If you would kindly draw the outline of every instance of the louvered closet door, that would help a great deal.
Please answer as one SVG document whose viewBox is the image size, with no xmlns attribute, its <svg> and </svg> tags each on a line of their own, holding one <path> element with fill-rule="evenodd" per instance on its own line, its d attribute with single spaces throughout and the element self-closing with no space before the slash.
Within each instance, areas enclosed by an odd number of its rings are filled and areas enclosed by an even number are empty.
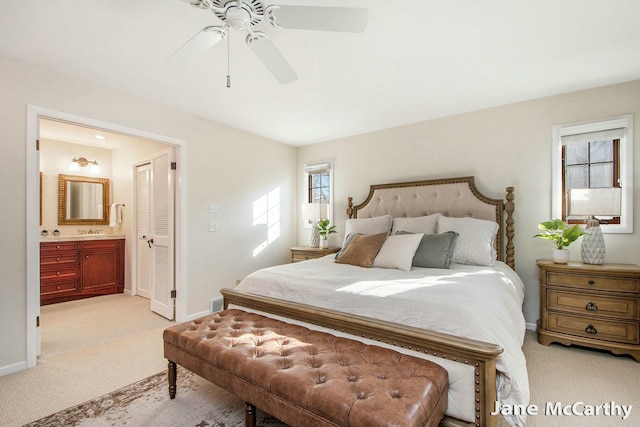
<svg viewBox="0 0 640 427">
<path fill-rule="evenodd" d="M 137 188 L 136 201 L 137 233 L 137 237 L 136 294 L 146 298 L 150 298 L 151 290 L 151 251 L 149 247 L 149 243 L 151 236 L 151 164 L 146 164 L 136 167 L 136 184 Z"/>
<path fill-rule="evenodd" d="M 151 310 L 171 320 L 174 318 L 174 300 L 170 294 L 174 289 L 174 176 L 170 166 L 173 161 L 173 149 L 168 149 L 152 159 L 152 168 L 151 177 L 152 181 L 151 204 L 151 233 L 153 241 L 151 245 L 152 257 Z"/>
</svg>

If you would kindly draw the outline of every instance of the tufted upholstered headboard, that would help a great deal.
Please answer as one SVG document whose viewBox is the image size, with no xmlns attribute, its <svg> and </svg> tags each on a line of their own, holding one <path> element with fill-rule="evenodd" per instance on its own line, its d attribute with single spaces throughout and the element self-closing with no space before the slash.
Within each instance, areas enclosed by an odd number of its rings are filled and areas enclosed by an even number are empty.
<svg viewBox="0 0 640 427">
<path fill-rule="evenodd" d="M 495 243 L 499 260 L 514 268 L 514 222 L 512 217 L 514 210 L 514 187 L 506 187 L 506 201 L 487 197 L 480 193 L 474 182 L 474 177 L 464 177 L 385 184 L 371 185 L 369 193 L 365 201 L 358 205 L 354 206 L 352 197 L 348 198 L 347 214 L 349 218 L 367 218 L 388 214 L 394 217 L 416 217 L 439 213 L 452 217 L 469 217 L 493 221 L 497 223 L 499 228 Z M 506 211 L 506 225 L 504 215 Z"/>
</svg>

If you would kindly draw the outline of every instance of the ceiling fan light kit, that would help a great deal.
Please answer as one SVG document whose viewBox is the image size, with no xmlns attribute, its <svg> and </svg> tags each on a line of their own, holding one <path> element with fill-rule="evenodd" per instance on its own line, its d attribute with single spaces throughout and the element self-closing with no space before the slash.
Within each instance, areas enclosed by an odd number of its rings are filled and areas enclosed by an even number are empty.
<svg viewBox="0 0 640 427">
<path fill-rule="evenodd" d="M 203 53 L 228 36 L 228 28 L 240 31 L 247 31 L 246 43 L 279 83 L 284 84 L 297 80 L 296 73 L 267 34 L 261 31 L 253 31 L 251 27 L 263 21 L 278 29 L 298 29 L 307 30 L 358 33 L 364 31 L 368 20 L 368 10 L 363 8 L 270 5 L 266 7 L 258 0 L 181 0 L 197 8 L 209 10 L 226 25 L 206 27 L 195 35 L 166 60 L 172 63 L 181 64 Z M 230 86 L 228 75 L 226 87 Z"/>
</svg>

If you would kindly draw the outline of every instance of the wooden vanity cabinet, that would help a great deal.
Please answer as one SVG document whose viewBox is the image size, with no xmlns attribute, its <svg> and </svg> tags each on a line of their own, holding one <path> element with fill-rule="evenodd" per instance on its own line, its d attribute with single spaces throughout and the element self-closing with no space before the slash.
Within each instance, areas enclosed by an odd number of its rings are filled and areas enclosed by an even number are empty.
<svg viewBox="0 0 640 427">
<path fill-rule="evenodd" d="M 40 273 L 41 305 L 49 304 L 102 295 L 118 293 L 122 293 L 124 289 L 124 239 L 107 239 L 103 240 L 52 242 L 40 242 Z"/>
</svg>

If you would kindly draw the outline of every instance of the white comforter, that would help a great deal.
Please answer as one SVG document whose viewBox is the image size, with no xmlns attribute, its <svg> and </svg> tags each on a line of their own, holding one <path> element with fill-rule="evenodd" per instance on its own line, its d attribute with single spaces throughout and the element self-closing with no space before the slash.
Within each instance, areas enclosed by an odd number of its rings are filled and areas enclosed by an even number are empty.
<svg viewBox="0 0 640 427">
<path fill-rule="evenodd" d="M 521 349 L 525 331 L 525 322 L 522 312 L 524 285 L 515 272 L 504 263 L 498 262 L 495 268 L 453 264 L 451 269 L 414 268 L 410 271 L 375 268 L 368 269 L 334 262 L 334 256 L 330 255 L 323 258 L 262 269 L 248 276 L 237 286 L 237 290 L 376 318 L 500 345 L 505 350 L 497 359 L 498 379 L 498 397 L 502 405 L 529 404 L 529 388 L 525 357 Z M 510 417 L 506 419 L 513 426 L 524 424 L 524 417 Z"/>
</svg>

